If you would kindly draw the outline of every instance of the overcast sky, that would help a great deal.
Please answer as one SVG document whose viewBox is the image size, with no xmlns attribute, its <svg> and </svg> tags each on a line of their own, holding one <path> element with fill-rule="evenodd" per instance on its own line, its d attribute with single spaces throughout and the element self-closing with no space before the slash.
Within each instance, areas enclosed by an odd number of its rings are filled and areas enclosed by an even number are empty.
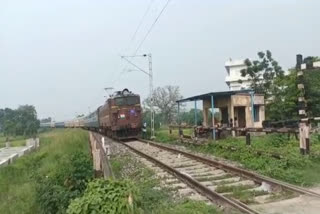
<svg viewBox="0 0 320 214">
<path fill-rule="evenodd" d="M 135 38 L 131 41 L 134 33 L 151 0 L 14 0 L 0 0 L 0 108 L 9 107 L 14 108 L 24 104 L 34 104 L 40 118 L 51 116 L 58 120 L 71 119 L 77 114 L 85 113 L 96 108 L 104 102 L 104 87 L 112 86 L 118 90 L 128 88 L 145 98 L 148 93 L 148 77 L 140 71 L 124 72 L 130 68 L 120 58 L 120 54 L 132 54 L 165 4 L 167 0 L 154 0 Z M 320 0 L 302 0 L 242 0 L 171 0 L 169 4 L 138 53 L 153 53 L 154 86 L 178 85 L 184 97 L 212 91 L 228 90 L 225 81 L 226 71 L 223 65 L 227 59 L 255 58 L 257 51 L 269 49 L 284 68 L 294 66 L 296 53 L 320 56 Z M 147 59 L 142 58 L 134 61 L 141 67 L 148 69 Z"/>
</svg>

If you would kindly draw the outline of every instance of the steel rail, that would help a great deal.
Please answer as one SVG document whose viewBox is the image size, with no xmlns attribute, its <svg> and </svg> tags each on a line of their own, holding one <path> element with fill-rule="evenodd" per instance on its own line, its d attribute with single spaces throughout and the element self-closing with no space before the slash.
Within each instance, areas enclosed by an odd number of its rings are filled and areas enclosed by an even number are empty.
<svg viewBox="0 0 320 214">
<path fill-rule="evenodd" d="M 272 186 L 277 186 L 287 190 L 297 192 L 301 194 L 305 194 L 311 196 L 320 198 L 320 194 L 306 189 L 301 187 L 297 186 L 284 182 L 280 181 L 264 176 L 258 174 L 241 168 L 236 167 L 223 163 L 193 154 L 187 152 L 172 148 L 149 141 L 141 139 L 138 140 L 140 141 L 155 146 L 159 148 L 173 152 L 182 154 L 188 157 L 202 162 L 209 165 L 234 173 L 238 174 L 241 176 L 246 177 L 260 183 L 264 182 L 274 185 Z"/>
<path fill-rule="evenodd" d="M 121 143 L 139 155 L 156 164 L 167 171 L 171 174 L 172 174 L 180 180 L 207 197 L 209 200 L 215 203 L 220 202 L 221 205 L 225 205 L 228 204 L 244 213 L 251 214 L 258 214 L 260 213 L 255 210 L 251 209 L 250 207 L 243 203 L 242 202 L 227 198 L 227 197 L 223 196 L 223 195 L 213 191 L 208 188 L 200 183 L 198 181 L 187 175 L 182 173 L 175 169 L 156 159 L 134 148 L 126 143 L 122 142 Z"/>
</svg>

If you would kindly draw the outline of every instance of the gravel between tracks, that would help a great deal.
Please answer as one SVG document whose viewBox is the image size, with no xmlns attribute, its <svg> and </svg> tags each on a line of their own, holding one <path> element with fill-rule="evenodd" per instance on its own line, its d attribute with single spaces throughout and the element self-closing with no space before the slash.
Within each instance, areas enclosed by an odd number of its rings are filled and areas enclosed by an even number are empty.
<svg viewBox="0 0 320 214">
<path fill-rule="evenodd" d="M 262 185 L 258 185 L 251 181 L 233 175 L 231 176 L 222 170 L 213 167 L 209 167 L 202 163 L 177 154 L 172 153 L 143 143 L 139 141 L 126 142 L 131 146 L 155 158 L 168 165 L 177 169 L 201 182 L 204 185 L 213 190 L 215 190 L 221 183 L 224 186 L 236 186 L 238 185 L 247 186 L 249 191 L 266 190 Z M 298 214 L 303 213 L 318 214 L 320 209 L 320 203 L 319 199 L 303 195 L 301 196 L 269 203 L 266 199 L 268 194 L 255 197 L 255 204 L 249 206 L 262 213 L 273 214 L 288 213 Z M 176 196 L 190 199 L 203 201 L 209 204 L 211 203 L 208 199 L 186 185 L 172 175 L 148 160 L 139 156 L 124 146 L 109 139 L 109 143 L 112 156 L 113 155 L 129 151 L 134 156 L 143 164 L 154 171 L 156 175 L 161 181 L 161 186 L 171 189 Z M 237 167 L 241 166 L 232 162 L 218 158 L 191 151 L 182 146 L 170 145 L 165 145 L 167 146 L 206 157 L 210 159 L 217 160 Z M 228 196 L 231 193 L 225 192 L 224 195 Z M 320 188 L 317 188 L 318 192 L 320 192 Z"/>
<path fill-rule="evenodd" d="M 199 201 L 203 201 L 208 204 L 212 204 L 207 198 L 201 195 L 194 190 L 188 187 L 187 185 L 180 181 L 172 175 L 148 160 L 140 156 L 133 152 L 125 146 L 119 143 L 115 142 L 111 139 L 105 137 L 105 142 L 108 147 L 110 150 L 111 157 L 116 156 L 121 156 L 130 154 L 131 155 L 141 163 L 150 169 L 154 171 L 156 177 L 161 181 L 160 186 L 160 188 L 166 188 L 170 190 L 175 197 L 180 198 L 187 198 L 193 200 Z"/>
<path fill-rule="evenodd" d="M 251 205 L 252 208 L 262 213 L 271 214 L 320 214 L 320 200 L 317 198 L 305 195 L 300 195 L 300 196 L 273 202 Z M 165 144 L 165 146 L 172 148 L 181 150 L 190 153 L 204 157 L 224 163 L 237 167 L 242 167 L 241 164 L 236 163 L 225 159 L 221 158 L 214 157 L 210 155 L 192 151 L 192 150 L 185 148 L 187 147 L 177 145 Z M 308 189 L 315 192 L 320 193 L 320 186 Z M 263 203 L 264 196 L 261 197 Z M 155 143 L 157 142 L 152 142 Z M 162 143 L 157 143 L 160 144 Z"/>
</svg>

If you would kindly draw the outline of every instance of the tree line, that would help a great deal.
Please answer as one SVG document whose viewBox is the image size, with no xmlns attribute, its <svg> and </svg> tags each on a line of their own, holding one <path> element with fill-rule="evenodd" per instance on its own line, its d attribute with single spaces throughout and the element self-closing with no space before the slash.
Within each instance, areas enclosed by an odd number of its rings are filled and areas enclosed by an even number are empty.
<svg viewBox="0 0 320 214">
<path fill-rule="evenodd" d="M 246 59 L 245 63 L 248 68 L 241 70 L 241 75 L 251 80 L 251 88 L 257 93 L 265 95 L 266 105 L 266 119 L 273 120 L 277 120 L 298 119 L 298 97 L 299 91 L 297 87 L 297 71 L 294 66 L 286 73 L 279 64 L 273 57 L 271 51 L 267 50 L 268 51 L 256 53 L 258 56 L 257 60 Z M 164 87 L 158 87 L 154 90 L 153 97 L 153 102 L 155 110 L 155 127 L 157 128 L 161 124 L 170 124 L 178 121 L 177 120 L 178 107 L 176 101 L 183 98 L 180 92 L 179 86 L 166 86 Z M 307 111 L 310 116 L 320 116 L 320 68 L 319 70 L 307 71 L 304 76 L 307 105 Z M 194 124 L 195 108 L 187 111 L 181 105 L 180 121 L 192 125 Z M 151 101 L 150 97 L 143 101 L 144 109 L 144 121 L 149 122 L 150 120 L 150 109 Z M 309 63 L 320 60 L 320 58 L 309 56 L 304 59 L 304 63 Z M 201 125 L 202 117 L 202 112 L 199 108 L 197 111 L 198 125 Z"/>
<path fill-rule="evenodd" d="M 31 105 L 23 105 L 21 106 L 20 106 L 16 109 L 12 109 L 8 108 L 0 109 L 0 129 L 4 134 L 6 136 L 16 136 L 21 135 L 30 137 L 36 134 L 40 124 L 39 120 L 37 118 L 37 113 L 35 107 Z"/>
<path fill-rule="evenodd" d="M 287 75 L 277 61 L 272 57 L 272 53 L 268 50 L 264 52 L 258 52 L 258 59 L 252 61 L 248 59 L 244 60 L 247 67 L 240 72 L 243 77 L 248 77 L 251 81 L 251 87 L 256 93 L 260 93 L 265 96 L 266 104 L 266 119 L 275 120 L 298 119 L 298 99 L 299 91 L 297 87 L 297 70 L 294 66 L 289 70 Z M 304 81 L 307 105 L 307 111 L 310 116 L 320 116 L 320 69 L 318 70 L 306 71 L 304 77 Z M 320 57 L 309 56 L 304 59 L 304 63 L 309 64 L 320 60 Z"/>
</svg>

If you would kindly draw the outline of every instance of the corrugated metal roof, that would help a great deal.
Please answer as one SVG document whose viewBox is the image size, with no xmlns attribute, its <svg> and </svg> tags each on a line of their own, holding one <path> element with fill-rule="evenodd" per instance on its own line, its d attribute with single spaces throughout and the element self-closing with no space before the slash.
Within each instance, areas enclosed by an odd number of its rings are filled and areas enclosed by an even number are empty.
<svg viewBox="0 0 320 214">
<path fill-rule="evenodd" d="M 212 92 L 204 94 L 194 96 L 186 98 L 179 100 L 175 101 L 181 103 L 181 102 L 185 102 L 199 100 L 210 99 L 212 95 L 215 99 L 215 97 L 219 97 L 230 96 L 236 94 L 247 93 L 254 91 L 250 89 L 246 89 L 246 90 L 227 91 L 216 92 Z"/>
</svg>

